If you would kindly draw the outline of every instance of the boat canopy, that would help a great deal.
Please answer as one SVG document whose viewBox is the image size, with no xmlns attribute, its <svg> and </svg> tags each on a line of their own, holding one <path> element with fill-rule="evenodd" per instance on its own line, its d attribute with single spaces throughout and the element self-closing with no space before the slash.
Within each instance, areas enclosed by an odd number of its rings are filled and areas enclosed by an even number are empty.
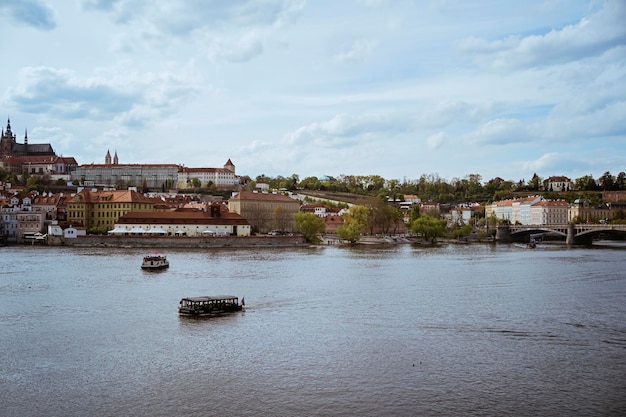
<svg viewBox="0 0 626 417">
<path fill-rule="evenodd" d="M 147 233 L 152 234 L 159 234 L 164 235 L 167 233 L 164 229 L 160 228 L 151 228 L 151 229 L 147 231 Z"/>
<path fill-rule="evenodd" d="M 115 228 L 107 232 L 109 234 L 126 234 L 130 232 L 126 229 L 120 228 Z"/>
</svg>

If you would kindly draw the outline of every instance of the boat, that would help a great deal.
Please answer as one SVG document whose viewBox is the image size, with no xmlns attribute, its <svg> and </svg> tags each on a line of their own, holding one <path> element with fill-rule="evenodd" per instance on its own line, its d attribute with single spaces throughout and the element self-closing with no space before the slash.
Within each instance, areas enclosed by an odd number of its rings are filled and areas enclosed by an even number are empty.
<svg viewBox="0 0 626 417">
<path fill-rule="evenodd" d="M 197 317 L 206 316 L 215 316 L 233 312 L 242 311 L 245 305 L 244 297 L 239 304 L 238 296 L 220 295 L 218 296 L 202 296 L 181 298 L 178 310 L 180 315 L 185 316 L 193 316 Z"/>
<path fill-rule="evenodd" d="M 165 255 L 157 254 L 149 254 L 151 255 L 144 256 L 141 268 L 145 270 L 160 270 L 165 269 L 169 267 L 169 261 Z"/>
</svg>

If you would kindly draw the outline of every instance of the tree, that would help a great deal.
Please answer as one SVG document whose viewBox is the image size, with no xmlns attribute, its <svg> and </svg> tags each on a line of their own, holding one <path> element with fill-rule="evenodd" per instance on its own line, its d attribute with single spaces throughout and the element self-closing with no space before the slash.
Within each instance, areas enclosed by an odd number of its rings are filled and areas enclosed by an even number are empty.
<svg viewBox="0 0 626 417">
<path fill-rule="evenodd" d="M 28 191 L 39 190 L 40 184 L 40 177 L 36 175 L 30 175 L 32 176 L 28 176 L 27 180 L 26 185 Z"/>
<path fill-rule="evenodd" d="M 366 207 L 362 206 L 352 206 L 345 215 L 346 217 L 344 224 L 337 229 L 337 235 L 353 244 L 357 242 L 360 239 L 361 231 L 367 227 L 367 219 L 368 211 Z"/>
<path fill-rule="evenodd" d="M 433 245 L 436 241 L 436 238 L 443 235 L 445 231 L 446 227 L 446 221 L 444 220 L 437 219 L 427 215 L 423 215 L 411 223 L 410 228 L 413 233 L 419 234 L 423 236 L 424 241 L 430 241 Z"/>
<path fill-rule="evenodd" d="M 302 233 L 307 241 L 316 243 L 320 241 L 318 235 L 325 233 L 325 225 L 324 220 L 313 213 L 308 212 L 299 212 L 294 215 L 295 225 L 295 230 L 300 233 Z"/>
<path fill-rule="evenodd" d="M 453 237 L 457 238 L 469 236 L 472 233 L 473 229 L 472 225 L 468 224 L 465 224 L 459 227 L 458 226 L 453 229 L 452 232 Z"/>
<path fill-rule="evenodd" d="M 320 182 L 318 178 L 316 177 L 307 177 L 300 181 L 300 187 L 301 187 L 308 190 L 319 190 L 320 188 Z"/>
<path fill-rule="evenodd" d="M 411 223 L 415 220 L 420 217 L 420 208 L 419 204 L 413 204 L 411 208 L 409 220 L 409 223 Z"/>
<path fill-rule="evenodd" d="M 598 183 L 599 183 L 602 190 L 607 191 L 614 190 L 615 188 L 615 178 L 607 171 L 598 179 Z"/>
<path fill-rule="evenodd" d="M 192 187 L 192 188 L 199 189 L 201 186 L 201 182 L 198 177 L 193 177 L 190 182 Z"/>
<path fill-rule="evenodd" d="M 289 215 L 282 206 L 277 206 L 273 212 L 273 224 L 276 229 L 282 231 L 286 231 L 289 227 L 290 223 Z"/>
<path fill-rule="evenodd" d="M 621 172 L 617 175 L 615 183 L 615 188 L 618 190 L 625 190 L 626 188 L 626 174 L 625 172 Z"/>
<path fill-rule="evenodd" d="M 542 182 L 542 179 L 535 173 L 534 173 L 532 178 L 528 183 L 528 189 L 532 191 L 538 191 Z"/>
<path fill-rule="evenodd" d="M 599 188 L 594 178 L 590 175 L 586 175 L 575 180 L 575 185 L 578 190 L 585 191 L 595 191 L 599 189 Z"/>
</svg>

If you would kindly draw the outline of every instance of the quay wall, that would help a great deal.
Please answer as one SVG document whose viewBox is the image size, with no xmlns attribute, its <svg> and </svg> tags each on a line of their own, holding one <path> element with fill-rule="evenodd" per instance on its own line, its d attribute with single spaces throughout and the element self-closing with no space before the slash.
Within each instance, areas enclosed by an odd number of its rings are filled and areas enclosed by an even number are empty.
<svg viewBox="0 0 626 417">
<path fill-rule="evenodd" d="M 157 236 L 108 236 L 88 235 L 70 239 L 64 239 L 60 244 L 65 246 L 82 247 L 126 247 L 149 248 L 222 248 L 227 247 L 238 248 L 261 247 L 284 247 L 303 246 L 307 244 L 304 236 L 255 236 L 239 237 L 235 236 L 215 237 Z"/>
</svg>

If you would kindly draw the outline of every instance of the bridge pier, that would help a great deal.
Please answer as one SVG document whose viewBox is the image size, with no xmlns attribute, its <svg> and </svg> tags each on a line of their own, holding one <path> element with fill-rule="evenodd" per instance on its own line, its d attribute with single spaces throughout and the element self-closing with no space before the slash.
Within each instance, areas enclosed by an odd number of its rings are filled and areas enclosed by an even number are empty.
<svg viewBox="0 0 626 417">
<path fill-rule="evenodd" d="M 512 240 L 510 228 L 508 224 L 504 224 L 502 225 L 497 225 L 495 238 L 496 242 L 506 243 L 510 243 Z"/>
<path fill-rule="evenodd" d="M 575 227 L 573 223 L 568 223 L 567 229 L 566 242 L 567 245 L 574 245 L 575 243 Z"/>
</svg>

